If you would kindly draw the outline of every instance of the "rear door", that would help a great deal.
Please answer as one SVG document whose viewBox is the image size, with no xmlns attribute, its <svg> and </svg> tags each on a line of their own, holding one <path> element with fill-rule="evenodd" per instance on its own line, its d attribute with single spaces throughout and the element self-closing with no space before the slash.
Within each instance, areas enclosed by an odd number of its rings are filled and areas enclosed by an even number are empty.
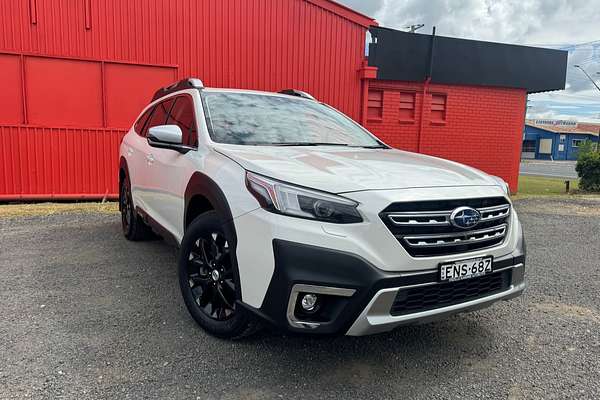
<svg viewBox="0 0 600 400">
<path fill-rule="evenodd" d="M 146 140 L 147 124 L 155 107 L 150 107 L 144 112 L 136 122 L 133 129 L 136 135 L 128 135 L 125 144 L 125 155 L 127 162 L 129 178 L 131 186 L 131 192 L 134 205 L 146 209 L 141 194 L 141 189 L 143 186 L 144 175 L 147 174 L 146 162 L 147 142 Z"/>
<path fill-rule="evenodd" d="M 152 148 L 154 162 L 151 174 L 147 175 L 151 181 L 148 185 L 152 188 L 148 193 L 148 202 L 156 214 L 155 219 L 165 228 L 179 238 L 183 233 L 183 226 L 185 202 L 184 195 L 186 187 L 190 174 L 194 169 L 194 164 L 192 158 L 196 152 L 193 150 L 185 154 L 169 149 Z M 197 149 L 198 143 L 198 132 L 194 102 L 192 96 L 187 93 L 176 97 L 165 124 L 179 126 L 182 132 L 183 144 Z"/>
<path fill-rule="evenodd" d="M 152 218 L 157 219 L 157 211 L 151 194 L 160 190 L 154 177 L 157 172 L 157 168 L 155 167 L 156 153 L 158 149 L 150 146 L 147 140 L 147 136 L 149 128 L 160 125 L 165 125 L 170 111 L 175 101 L 173 97 L 157 103 L 148 121 L 145 125 L 141 137 L 141 143 L 138 145 L 142 158 L 140 170 L 144 171 L 140 175 L 138 181 L 138 197 L 140 200 L 140 205 Z"/>
</svg>

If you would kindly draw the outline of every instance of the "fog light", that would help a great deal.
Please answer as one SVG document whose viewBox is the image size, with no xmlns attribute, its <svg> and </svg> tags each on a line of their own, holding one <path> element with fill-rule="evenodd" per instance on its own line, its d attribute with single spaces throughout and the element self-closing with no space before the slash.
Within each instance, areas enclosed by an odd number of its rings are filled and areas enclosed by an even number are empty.
<svg viewBox="0 0 600 400">
<path fill-rule="evenodd" d="M 306 311 L 310 311 L 308 312 L 315 310 L 315 308 L 318 298 L 316 294 L 314 294 L 308 293 L 310 294 L 305 294 L 302 298 L 301 302 L 302 308 Z"/>
</svg>

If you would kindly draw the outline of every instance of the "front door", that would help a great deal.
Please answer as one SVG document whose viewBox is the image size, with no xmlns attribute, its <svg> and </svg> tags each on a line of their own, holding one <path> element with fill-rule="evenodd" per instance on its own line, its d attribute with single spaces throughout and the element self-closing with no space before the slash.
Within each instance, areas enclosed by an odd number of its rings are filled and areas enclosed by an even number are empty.
<svg viewBox="0 0 600 400">
<path fill-rule="evenodd" d="M 183 227 L 185 203 L 184 195 L 187 183 L 195 170 L 193 158 L 197 156 L 195 149 L 183 155 L 175 150 L 152 148 L 153 162 L 152 173 L 148 176 L 150 189 L 147 194 L 147 200 L 157 222 L 176 236 L 180 240 L 183 234 Z M 185 94 L 176 97 L 165 124 L 179 126 L 182 132 L 182 144 L 196 149 L 198 145 L 198 137 L 194 103 L 190 95 Z"/>
</svg>

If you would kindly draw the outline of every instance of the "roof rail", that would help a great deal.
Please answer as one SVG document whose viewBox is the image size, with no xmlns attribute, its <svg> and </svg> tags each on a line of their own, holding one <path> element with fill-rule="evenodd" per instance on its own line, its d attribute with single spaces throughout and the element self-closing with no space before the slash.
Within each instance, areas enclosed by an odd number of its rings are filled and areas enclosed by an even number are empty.
<svg viewBox="0 0 600 400">
<path fill-rule="evenodd" d="M 277 93 L 288 95 L 299 97 L 311 100 L 316 100 L 313 96 L 306 92 L 294 89 L 285 89 L 280 91 Z"/>
<path fill-rule="evenodd" d="M 171 93 L 182 90 L 189 89 L 193 88 L 200 89 L 204 88 L 204 84 L 200 79 L 196 78 L 186 78 L 166 87 L 160 89 L 156 91 L 152 99 L 154 101 Z"/>
</svg>

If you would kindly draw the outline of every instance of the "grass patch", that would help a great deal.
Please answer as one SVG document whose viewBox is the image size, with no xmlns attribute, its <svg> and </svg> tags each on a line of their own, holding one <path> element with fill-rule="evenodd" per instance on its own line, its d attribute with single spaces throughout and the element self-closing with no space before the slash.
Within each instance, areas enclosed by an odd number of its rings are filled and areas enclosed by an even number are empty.
<svg viewBox="0 0 600 400">
<path fill-rule="evenodd" d="M 81 203 L 37 203 L 15 204 L 0 205 L 0 217 L 42 216 L 63 213 L 118 213 L 118 202 L 107 202 L 103 203 L 95 202 L 83 202 Z"/>
<path fill-rule="evenodd" d="M 561 195 L 568 195 L 565 191 L 565 184 L 566 178 L 554 178 L 531 176 L 525 176 L 523 175 L 519 177 L 519 183 L 518 196 L 539 196 L 550 195 L 554 196 Z M 570 190 L 574 191 L 578 190 L 578 179 L 567 179 L 571 181 Z"/>
</svg>

